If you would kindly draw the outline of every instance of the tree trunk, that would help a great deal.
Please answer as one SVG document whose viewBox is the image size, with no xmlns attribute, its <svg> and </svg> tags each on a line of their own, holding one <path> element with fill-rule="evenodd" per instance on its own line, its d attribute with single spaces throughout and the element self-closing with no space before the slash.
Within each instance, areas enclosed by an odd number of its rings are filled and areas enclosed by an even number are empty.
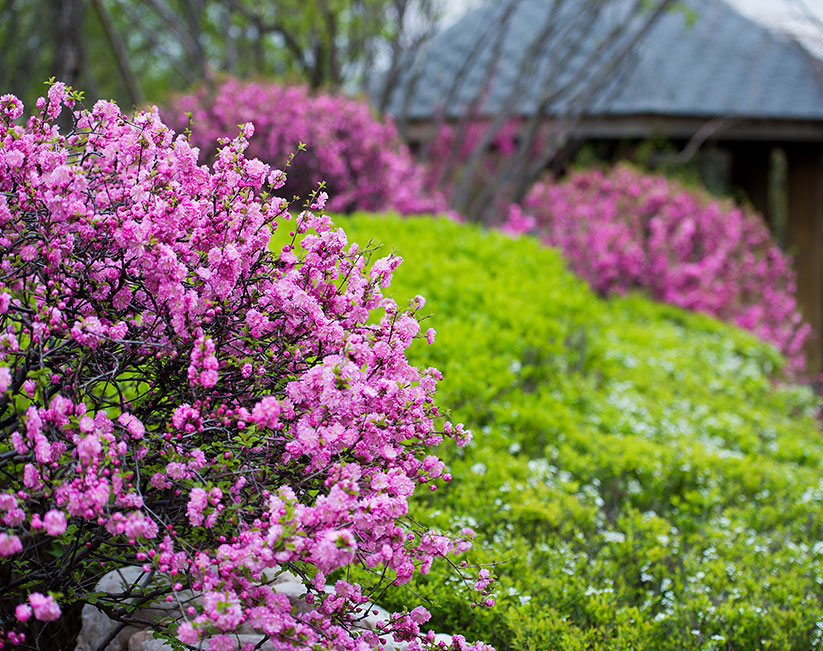
<svg viewBox="0 0 823 651">
<path fill-rule="evenodd" d="M 84 57 L 83 42 L 83 31 L 85 8 L 85 0 L 51 0 L 51 14 L 53 42 L 53 53 L 51 73 L 57 80 L 79 89 L 83 87 L 82 80 L 83 72 L 86 68 Z M 73 128 L 73 120 L 69 111 L 64 111 L 59 115 L 58 124 L 65 134 Z"/>
<path fill-rule="evenodd" d="M 130 104 L 135 107 L 143 103 L 143 98 L 138 81 L 132 71 L 126 46 L 116 29 L 104 5 L 104 0 L 93 0 L 94 7 L 101 22 L 109 44 L 115 59 L 122 80 L 126 89 Z"/>
<path fill-rule="evenodd" d="M 51 0 L 51 12 L 53 43 L 52 73 L 58 81 L 62 81 L 69 85 L 79 86 L 82 75 L 84 54 L 82 46 L 85 5 L 85 0 Z"/>
</svg>

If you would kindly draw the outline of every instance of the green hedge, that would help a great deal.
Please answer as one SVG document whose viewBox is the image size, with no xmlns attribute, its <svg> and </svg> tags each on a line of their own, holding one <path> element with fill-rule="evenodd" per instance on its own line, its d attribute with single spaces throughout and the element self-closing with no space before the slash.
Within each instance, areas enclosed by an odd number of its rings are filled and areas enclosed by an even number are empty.
<svg viewBox="0 0 823 651">
<path fill-rule="evenodd" d="M 409 586 L 431 602 L 434 628 L 492 642 L 498 650 L 655 649 L 817 649 L 823 644 L 823 451 L 813 395 L 807 388 L 775 386 L 772 380 L 782 361 L 774 350 L 747 334 L 705 317 L 633 296 L 602 301 L 566 269 L 557 253 L 536 243 L 445 221 L 360 215 L 340 222 L 352 240 L 382 242 L 405 258 L 390 288 L 399 305 L 419 293 L 426 296 L 437 343 L 417 342 L 412 352 L 416 364 L 437 366 L 443 373 L 438 402 L 476 432 L 468 448 L 449 452 L 453 484 L 416 502 L 415 518 L 448 531 L 468 524 L 479 532 L 473 562 L 497 563 L 496 607 L 472 610 L 464 605 L 465 589 L 445 563 Z"/>
</svg>

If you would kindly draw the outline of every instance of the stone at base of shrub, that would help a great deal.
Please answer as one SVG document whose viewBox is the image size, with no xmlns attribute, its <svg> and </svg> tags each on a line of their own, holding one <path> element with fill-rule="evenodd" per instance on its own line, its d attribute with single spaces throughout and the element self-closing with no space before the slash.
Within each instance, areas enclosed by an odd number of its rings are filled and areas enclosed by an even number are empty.
<svg viewBox="0 0 823 651">
<path fill-rule="evenodd" d="M 173 651 L 171 644 L 161 639 L 153 637 L 154 633 L 152 630 L 143 630 L 133 634 L 129 640 L 128 647 L 128 651 Z"/>
<path fill-rule="evenodd" d="M 146 621 L 146 627 L 128 625 L 114 633 L 122 625 L 91 604 L 85 605 L 82 612 L 82 628 L 74 651 L 173 651 L 172 645 L 161 638 L 155 638 L 150 623 L 165 618 L 177 618 L 182 615 L 177 602 L 169 603 L 160 602 L 134 612 L 133 619 Z M 309 608 L 304 598 L 306 590 L 298 576 L 288 571 L 268 570 L 265 574 L 270 577 L 269 583 L 276 592 L 286 595 L 295 612 L 306 612 Z M 122 592 L 146 579 L 148 575 L 138 566 L 127 566 L 117 570 L 113 570 L 102 577 L 96 586 L 96 592 L 115 594 Z M 390 612 L 375 604 L 368 604 L 369 613 L 360 620 L 360 627 L 377 631 L 377 622 L 389 622 Z M 248 642 L 254 643 L 256 649 L 263 636 L 246 625 L 242 625 L 235 638 L 239 650 Z M 385 646 L 386 651 L 405 651 L 408 645 L 403 642 L 395 642 L 390 635 Z M 451 636 L 437 632 L 434 639 L 450 644 Z M 263 651 L 274 651 L 274 646 L 267 640 L 259 649 Z M 185 599 L 198 600 L 187 591 L 177 593 Z M 109 643 L 101 649 L 100 645 L 110 637 Z M 327 591 L 334 592 L 330 586 Z"/>
</svg>

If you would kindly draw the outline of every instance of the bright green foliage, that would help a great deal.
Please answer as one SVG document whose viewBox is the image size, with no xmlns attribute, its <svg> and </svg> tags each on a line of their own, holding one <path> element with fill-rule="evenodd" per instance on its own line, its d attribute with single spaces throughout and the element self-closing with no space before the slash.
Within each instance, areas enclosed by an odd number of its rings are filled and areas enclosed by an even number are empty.
<svg viewBox="0 0 823 651">
<path fill-rule="evenodd" d="M 705 317 L 633 296 L 601 301 L 564 267 L 558 254 L 536 243 L 445 221 L 360 216 L 340 222 L 351 240 L 384 242 L 405 259 L 391 285 L 399 306 L 418 293 L 424 295 L 438 339 L 432 347 L 418 341 L 411 354 L 416 365 L 434 365 L 444 373 L 437 400 L 476 432 L 464 455 L 449 459 L 454 482 L 416 504 L 416 518 L 450 531 L 468 525 L 478 530 L 474 562 L 499 561 L 495 608 L 469 611 L 459 595 L 466 590 L 442 564 L 411 587 L 432 602 L 433 628 L 487 640 L 501 650 L 682 650 L 821 649 L 823 642 L 823 448 L 812 393 L 804 387 L 774 387 L 770 377 L 781 362 L 776 352 L 750 335 Z"/>
</svg>

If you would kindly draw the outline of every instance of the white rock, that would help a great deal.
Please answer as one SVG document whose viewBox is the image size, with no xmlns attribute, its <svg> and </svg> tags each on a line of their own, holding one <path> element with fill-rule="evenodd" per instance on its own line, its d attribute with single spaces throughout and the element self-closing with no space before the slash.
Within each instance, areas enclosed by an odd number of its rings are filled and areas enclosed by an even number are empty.
<svg viewBox="0 0 823 651">
<path fill-rule="evenodd" d="M 87 604 L 82 609 L 82 628 L 77 640 L 75 651 L 98 651 L 99 645 L 121 624 L 111 619 L 93 605 Z M 134 566 L 126 566 L 118 570 L 114 570 L 101 577 L 96 586 L 96 591 L 114 595 L 122 593 L 147 577 L 141 568 Z M 178 618 L 180 614 L 178 600 L 170 602 L 162 601 L 136 611 L 131 617 L 148 622 L 155 622 L 162 618 Z M 129 646 L 131 638 L 146 626 L 129 626 L 123 628 L 102 651 L 125 651 Z M 189 592 L 180 592 L 177 596 L 185 604 L 195 597 Z"/>
<path fill-rule="evenodd" d="M 82 611 L 82 628 L 77 640 L 75 651 L 97 651 L 99 646 L 120 624 L 112 620 L 93 605 L 86 604 Z M 96 585 L 96 591 L 111 594 L 122 593 L 137 582 L 143 574 L 141 568 L 133 566 L 127 566 L 117 570 L 111 571 L 103 576 Z M 120 631 L 102 651 L 125 651 L 128 647 L 130 637 L 137 632 L 138 628 L 127 626 Z"/>
<path fill-rule="evenodd" d="M 443 642 L 449 647 L 452 643 L 452 636 L 447 634 L 440 633 L 436 633 L 434 637 L 436 642 L 434 643 Z"/>
<path fill-rule="evenodd" d="M 82 627 L 77 639 L 75 651 L 97 651 L 100 645 L 120 624 L 114 621 L 95 607 L 87 604 L 82 609 Z M 103 651 L 125 651 L 128 647 L 130 637 L 141 629 L 127 625 L 105 646 Z"/>
<path fill-rule="evenodd" d="M 161 601 L 153 603 L 149 606 L 137 610 L 133 615 L 133 618 L 153 623 L 163 618 L 170 620 L 178 620 L 182 615 L 180 607 L 186 608 L 190 604 L 199 602 L 199 597 L 194 595 L 191 591 L 184 590 L 174 593 L 171 601 L 166 601 L 165 598 Z"/>
<path fill-rule="evenodd" d="M 380 621 L 388 625 L 390 618 L 390 612 L 387 610 L 375 604 L 368 604 L 368 613 L 357 620 L 357 624 L 361 627 L 370 629 L 379 633 L 379 629 L 377 627 L 377 623 Z"/>
<path fill-rule="evenodd" d="M 104 575 L 98 582 L 95 589 L 99 592 L 104 592 L 108 594 L 116 594 L 124 592 L 137 583 L 140 579 L 146 577 L 141 567 L 133 566 L 125 566 L 117 570 L 111 571 Z"/>
<path fill-rule="evenodd" d="M 149 630 L 146 630 L 135 633 L 131 637 L 128 644 L 128 651 L 173 651 L 171 644 L 164 640 L 153 637 L 153 631 Z"/>
<path fill-rule="evenodd" d="M 82 613 L 83 625 L 74 651 L 97 651 L 100 644 L 120 625 L 93 606 L 85 605 Z M 127 626 L 120 631 L 102 651 L 172 651 L 173 647 L 167 641 L 153 638 L 153 631 Z M 265 580 L 277 592 L 285 595 L 297 613 L 304 613 L 313 609 L 305 600 L 307 589 L 298 576 L 291 572 L 272 568 L 264 571 Z M 155 622 L 162 618 L 174 619 L 181 617 L 180 606 L 186 607 L 190 602 L 195 602 L 200 598 L 189 591 L 180 591 L 172 602 L 162 601 L 137 611 L 133 617 L 148 622 Z M 122 593 L 145 577 L 140 567 L 129 566 L 108 573 L 101 578 L 96 587 L 96 591 L 111 594 Z M 375 631 L 386 643 L 385 650 L 390 651 L 406 651 L 409 643 L 396 641 L 390 636 L 381 635 L 377 624 L 380 620 L 388 624 L 391 612 L 375 604 L 368 604 L 364 609 L 365 615 L 355 623 L 358 628 Z M 236 637 L 239 650 L 246 643 L 258 644 L 264 637 L 245 623 Z M 435 641 L 451 644 L 452 636 L 437 632 Z M 261 647 L 261 651 L 274 651 L 274 645 L 267 640 Z M 330 585 L 325 590 L 330 593 L 335 592 Z"/>
<path fill-rule="evenodd" d="M 301 578 L 289 571 L 278 568 L 266 568 L 262 571 L 262 575 L 265 582 L 270 585 L 277 585 L 283 583 L 301 583 Z"/>
</svg>

